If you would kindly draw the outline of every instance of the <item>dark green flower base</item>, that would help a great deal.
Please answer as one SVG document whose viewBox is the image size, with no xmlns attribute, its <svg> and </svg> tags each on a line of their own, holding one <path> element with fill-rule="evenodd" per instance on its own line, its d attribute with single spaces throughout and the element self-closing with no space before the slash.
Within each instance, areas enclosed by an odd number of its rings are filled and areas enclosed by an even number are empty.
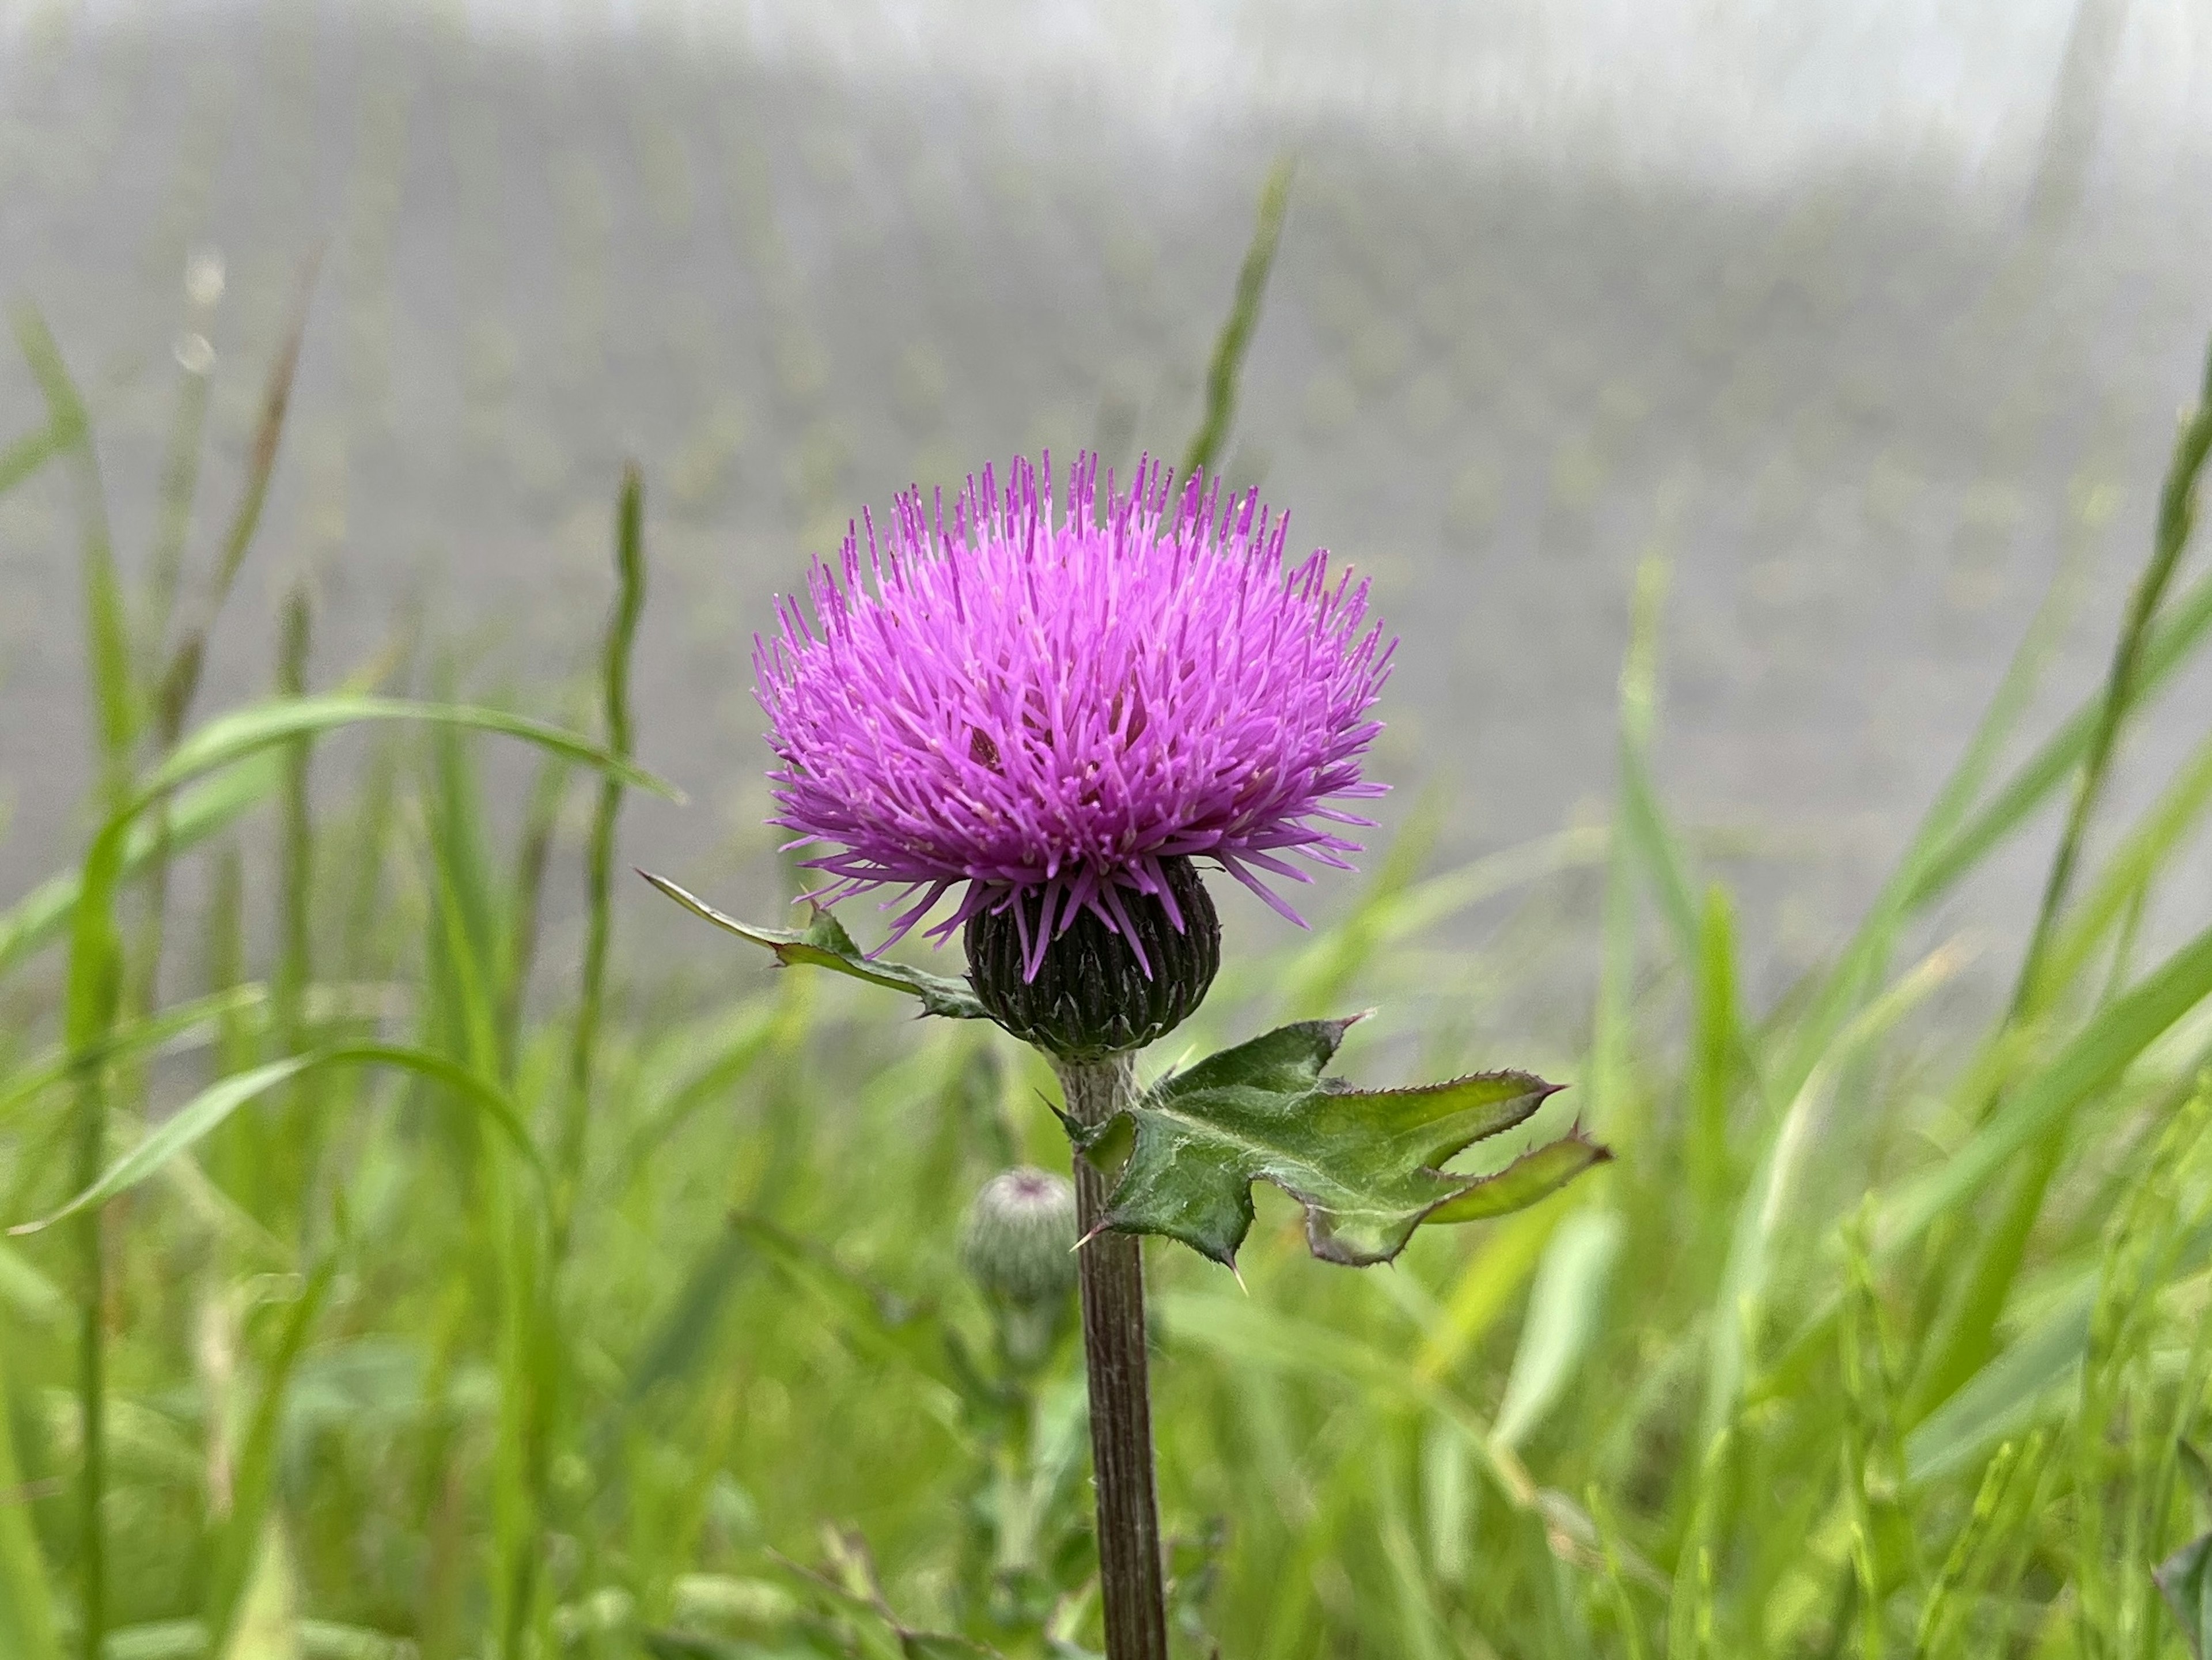
<svg viewBox="0 0 2212 1660">
<path fill-rule="evenodd" d="M 988 1015 L 1017 1037 L 1064 1059 L 1086 1061 L 1143 1047 L 1172 1030 L 1200 1005 L 1219 967 L 1219 927 L 1214 907 L 1195 867 L 1188 858 L 1164 860 L 1164 873 L 1185 926 L 1176 930 L 1159 898 L 1124 888 L 1119 895 L 1152 970 L 1146 975 L 1129 942 L 1087 910 L 1048 946 L 1036 979 L 1024 982 L 1022 938 L 1014 908 L 969 918 L 964 933 L 971 985 Z M 1017 899 L 1035 939 L 1042 899 L 1026 893 Z"/>
</svg>

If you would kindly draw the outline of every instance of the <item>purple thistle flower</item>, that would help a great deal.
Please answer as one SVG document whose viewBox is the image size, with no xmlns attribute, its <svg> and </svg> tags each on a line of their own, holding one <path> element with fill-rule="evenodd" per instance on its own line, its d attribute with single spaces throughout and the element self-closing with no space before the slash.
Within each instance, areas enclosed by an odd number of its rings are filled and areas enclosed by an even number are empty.
<svg viewBox="0 0 2212 1660">
<path fill-rule="evenodd" d="M 1002 910 L 1024 891 L 1042 894 L 1036 939 L 1022 931 L 1028 976 L 1033 979 L 1048 942 L 1086 909 L 1133 943 L 1121 889 L 1157 896 L 1182 928 L 1161 863 L 1176 856 L 1211 858 L 1291 920 L 1303 923 L 1267 879 L 1311 880 L 1285 853 L 1341 869 L 1360 847 L 1328 827 L 1373 824 L 1334 804 L 1380 796 L 1387 786 L 1361 781 L 1359 763 L 1382 724 L 1370 718 L 1395 648 L 1378 623 L 1361 633 L 1368 587 L 1345 573 L 1331 584 L 1325 550 L 1285 571 L 1287 515 L 1269 515 L 1252 490 L 1219 511 L 1218 488 L 1194 477 L 1170 505 L 1171 474 L 1147 460 L 1123 494 L 1086 454 L 1070 474 L 1065 514 L 1056 517 L 1051 471 L 1017 459 L 1002 496 L 989 469 L 967 483 L 947 527 L 941 491 L 929 515 L 918 489 L 899 497 L 887 546 L 870 520 L 843 544 L 841 576 L 817 560 L 808 580 L 814 620 L 789 596 L 778 600 L 781 636 L 755 646 L 757 695 L 771 721 L 776 824 L 834 849 L 804 861 L 833 879 L 808 897 L 824 904 L 890 885 L 905 888 L 887 946 L 913 928 L 957 885 L 968 885 L 956 912 L 929 932 L 942 941 L 978 912 Z"/>
</svg>

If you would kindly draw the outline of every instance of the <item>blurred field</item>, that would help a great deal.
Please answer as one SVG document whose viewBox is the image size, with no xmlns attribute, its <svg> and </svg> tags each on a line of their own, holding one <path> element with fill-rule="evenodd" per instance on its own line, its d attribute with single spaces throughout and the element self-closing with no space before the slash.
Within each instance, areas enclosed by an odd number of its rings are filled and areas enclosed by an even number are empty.
<svg viewBox="0 0 2212 1660">
<path fill-rule="evenodd" d="M 1156 1069 L 1284 1020 L 1372 1006 L 1341 1067 L 1368 1084 L 1510 1063 L 1553 1076 L 1619 1162 L 1525 1217 L 1423 1234 L 1389 1271 L 1311 1262 L 1288 1201 L 1263 1192 L 1243 1292 L 1188 1253 L 1153 1250 L 1161 1468 L 1185 1654 L 1230 1657 L 2179 1657 L 2150 1571 L 2212 1522 L 2194 1477 L 2212 1366 L 2212 875 L 2204 859 L 2212 577 L 2185 539 L 2189 469 L 2211 298 L 2185 227 L 2212 168 L 2185 117 L 2207 85 L 2199 24 L 2180 9 L 2030 7 L 1937 27 L 1880 7 L 1850 26 L 1707 15 L 1698 51 L 1648 17 L 1613 16 L 1617 83 L 1529 12 L 1237 13 L 1154 55 L 1165 13 L 754 9 L 743 32 L 678 13 L 96 5 L 0 11 L 0 190 L 17 336 L 0 369 L 0 607 L 10 830 L 0 854 L 0 1227 L 69 1213 L 0 1244 L 0 1660 L 79 1652 L 86 1586 L 104 1580 L 112 1660 L 1077 1658 L 1094 1649 L 1077 1357 L 1010 1376 L 954 1249 L 968 1195 L 1010 1161 L 1065 1162 L 1042 1067 L 994 1033 L 913 1021 L 887 994 L 752 961 L 623 873 L 637 861 L 771 921 L 794 876 L 769 854 L 743 641 L 854 506 L 1019 448 L 1182 451 L 1263 175 L 1288 150 L 1299 173 L 1228 463 L 1370 571 L 1406 641 L 1389 711 L 1392 825 L 1303 937 L 1228 905 L 1230 967 Z M 267 404 L 308 257 L 321 248 L 281 446 Z M 2122 599 L 2162 553 L 2172 578 L 2134 634 Z M 643 556 L 642 621 L 625 623 L 617 545 Z M 2081 856 L 2061 903 L 2038 913 L 2055 842 Z M 617 515 L 628 457 L 643 474 L 642 521 Z M 690 790 L 678 808 L 608 748 Z"/>
</svg>

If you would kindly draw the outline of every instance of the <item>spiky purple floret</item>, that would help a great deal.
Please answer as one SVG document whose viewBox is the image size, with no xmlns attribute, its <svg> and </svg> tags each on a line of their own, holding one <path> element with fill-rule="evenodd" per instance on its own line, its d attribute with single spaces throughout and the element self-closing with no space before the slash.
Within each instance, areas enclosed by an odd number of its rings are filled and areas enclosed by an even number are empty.
<svg viewBox="0 0 2212 1660">
<path fill-rule="evenodd" d="M 901 938 L 963 882 L 958 909 L 929 931 L 939 939 L 1026 890 L 1042 893 L 1037 937 L 1024 941 L 1032 978 L 1046 943 L 1087 909 L 1126 936 L 1121 887 L 1161 897 L 1180 929 L 1160 861 L 1180 855 L 1211 858 L 1295 921 L 1267 879 L 1311 879 L 1285 852 L 1341 869 L 1359 847 L 1329 827 L 1372 824 L 1335 804 L 1380 796 L 1386 786 L 1361 781 L 1360 761 L 1381 726 L 1370 718 L 1395 646 L 1376 623 L 1363 632 L 1367 588 L 1346 572 L 1331 583 L 1324 550 L 1285 570 L 1287 515 L 1269 515 L 1251 491 L 1221 508 L 1218 489 L 1194 477 L 1176 493 L 1168 471 L 1148 460 L 1124 492 L 1085 455 L 1071 472 L 1065 512 L 1056 514 L 1049 456 L 1042 472 L 1017 459 L 1001 494 L 988 467 L 955 502 L 949 526 L 940 491 L 932 516 L 917 489 L 898 499 L 891 533 L 880 544 L 872 520 L 843 544 L 841 575 L 817 561 L 809 579 L 813 621 L 794 598 L 779 599 L 781 637 L 755 645 L 757 695 L 771 721 L 778 824 L 834 849 L 804 861 L 832 879 L 811 897 L 824 903 L 895 884 L 911 899 L 890 937 Z"/>
</svg>

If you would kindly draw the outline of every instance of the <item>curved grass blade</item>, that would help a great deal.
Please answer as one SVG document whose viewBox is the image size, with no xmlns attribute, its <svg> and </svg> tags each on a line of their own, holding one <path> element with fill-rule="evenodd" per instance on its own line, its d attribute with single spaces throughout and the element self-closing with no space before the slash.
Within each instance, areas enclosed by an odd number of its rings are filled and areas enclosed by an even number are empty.
<svg viewBox="0 0 2212 1660">
<path fill-rule="evenodd" d="M 2206 929 L 2102 1011 L 2011 1101 L 1941 1165 L 1904 1186 L 1881 1207 L 1878 1247 L 1887 1253 L 1916 1236 L 1938 1216 L 1971 1199 L 2019 1151 L 2081 1101 L 2115 1083 L 2148 1047 L 2212 993 L 2212 928 Z"/>
<path fill-rule="evenodd" d="M 1286 210 L 1294 165 L 1288 156 L 1276 161 L 1262 189 L 1253 235 L 1238 274 L 1231 310 L 1218 338 L 1208 371 L 1205 416 L 1183 459 L 1184 477 L 1213 468 L 1232 425 L 1243 360 L 1259 322 Z"/>
<path fill-rule="evenodd" d="M 312 1069 L 345 1065 L 382 1065 L 411 1072 L 461 1094 L 492 1121 L 543 1183 L 546 1173 L 514 1101 L 498 1086 L 448 1058 L 428 1051 L 393 1045 L 366 1044 L 342 1046 L 285 1058 L 225 1079 L 199 1093 L 112 1164 L 94 1183 L 48 1216 L 9 1229 L 10 1235 L 31 1234 L 99 1206 L 147 1180 L 171 1159 L 203 1140 L 243 1105 Z"/>
<path fill-rule="evenodd" d="M 137 1019 L 114 1030 L 89 1055 L 74 1055 L 65 1049 L 57 1050 L 18 1072 L 0 1091 L 0 1122 L 47 1090 L 65 1082 L 77 1066 L 107 1063 L 155 1051 L 204 1025 L 220 1021 L 264 1002 L 267 994 L 262 986 L 252 983 L 233 987 Z"/>
<path fill-rule="evenodd" d="M 541 721 L 489 708 L 420 702 L 367 694 L 334 693 L 276 699 L 216 717 L 194 731 L 137 787 L 129 812 L 139 811 L 185 783 L 272 746 L 354 724 L 375 721 L 416 720 L 516 737 L 676 802 L 684 800 L 681 791 L 648 771 L 577 734 Z"/>
<path fill-rule="evenodd" d="M 1504 1445 L 1518 1447 L 1545 1418 L 1567 1386 L 1596 1333 L 1626 1228 L 1621 1215 L 1613 1211 L 1583 1207 L 1571 1215 L 1549 1241 L 1531 1296 L 1529 1310 L 1494 1426 L 1494 1434 Z"/>
<path fill-rule="evenodd" d="M 143 822 L 132 825 L 123 854 L 118 878 L 129 879 L 155 858 L 179 854 L 219 834 L 274 791 L 282 777 L 282 767 L 275 757 L 259 755 L 182 793 L 168 811 L 166 835 Z M 48 879 L 0 915 L 0 975 L 3 975 L 67 931 L 82 890 L 82 871 L 73 869 Z"/>
</svg>

